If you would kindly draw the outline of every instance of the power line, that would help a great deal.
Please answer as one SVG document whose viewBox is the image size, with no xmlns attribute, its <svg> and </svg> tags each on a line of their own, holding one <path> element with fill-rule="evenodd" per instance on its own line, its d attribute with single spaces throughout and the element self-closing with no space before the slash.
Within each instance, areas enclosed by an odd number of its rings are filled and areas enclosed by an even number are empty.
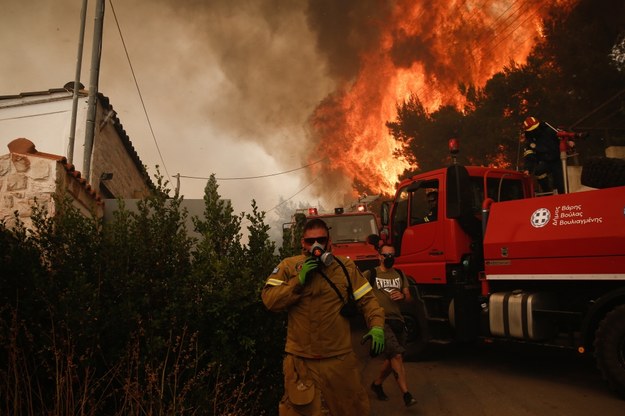
<svg viewBox="0 0 625 416">
<path fill-rule="evenodd" d="M 571 130 L 573 128 L 588 118 L 592 115 L 600 110 L 606 105 L 621 95 L 625 93 L 625 89 L 623 89 L 602 103 L 594 109 L 589 112 L 570 126 Z"/>
<path fill-rule="evenodd" d="M 0 121 L 4 121 L 22 119 L 44 116 L 49 115 L 65 113 L 69 112 L 69 110 L 58 110 L 60 111 L 55 111 L 43 113 L 33 114 L 28 115 L 11 117 L 0 119 Z"/>
<path fill-rule="evenodd" d="M 296 171 L 304 169 L 327 160 L 327 157 L 319 160 L 303 166 L 289 170 L 280 172 L 263 175 L 250 176 L 244 177 L 238 177 L 216 178 L 214 179 L 224 181 L 233 180 L 243 180 L 256 179 L 277 176 Z M 208 177 L 188 176 L 184 175 L 176 175 L 181 178 L 206 180 L 211 179 Z"/>
<path fill-rule="evenodd" d="M 513 27 L 522 17 L 520 13 L 524 6 L 530 9 L 526 2 L 518 5 L 520 7 L 513 9 L 520 0 L 514 0 L 502 13 L 497 16 L 490 26 L 495 34 L 494 36 L 487 39 L 472 47 L 471 51 L 471 55 L 475 55 L 476 51 L 481 49 L 485 51 L 484 55 L 489 55 L 506 39 L 515 33 L 517 29 L 538 13 L 540 9 L 540 4 L 532 13 L 531 10 L 521 23 Z M 466 22 L 474 21 L 479 22 L 476 11 L 481 9 L 488 1 L 487 0 L 472 10 L 474 10 L 468 18 Z M 416 92 L 415 95 L 417 97 L 429 87 L 425 82 Z M 516 45 L 524 45 L 530 38 L 526 38 L 521 42 L 517 42 Z M 458 10 L 467 2 L 465 1 L 462 5 L 458 6 Z M 505 34 L 511 27 L 512 29 L 509 33 Z"/>
<path fill-rule="evenodd" d="M 268 212 L 273 211 L 296 196 L 300 193 L 302 192 L 316 181 L 319 179 L 320 175 L 319 175 L 304 187 L 287 199 L 281 202 L 266 212 Z"/>
<path fill-rule="evenodd" d="M 171 179 L 162 155 L 147 111 L 141 91 L 134 71 L 119 23 L 111 0 L 108 1 L 110 5 L 113 13 L 114 18 L 126 56 L 133 78 L 143 109 L 150 131 L 158 153 L 160 159 L 163 165 L 163 167 L 168 178 Z"/>
<path fill-rule="evenodd" d="M 540 4 L 533 12 L 529 12 L 529 6 L 528 8 L 528 12 L 524 20 L 514 27 L 513 27 L 511 31 L 500 39 L 497 43 L 493 45 L 489 51 L 495 50 L 496 47 L 500 44 L 506 39 L 514 34 L 516 30 L 539 13 L 540 9 Z M 518 17 L 513 20 L 504 28 L 504 32 L 505 31 L 518 21 L 522 17 Z M 527 39 L 522 42 L 517 44 L 518 45 L 523 44 L 527 42 Z M 518 8 L 517 11 L 521 11 L 521 7 Z"/>
</svg>

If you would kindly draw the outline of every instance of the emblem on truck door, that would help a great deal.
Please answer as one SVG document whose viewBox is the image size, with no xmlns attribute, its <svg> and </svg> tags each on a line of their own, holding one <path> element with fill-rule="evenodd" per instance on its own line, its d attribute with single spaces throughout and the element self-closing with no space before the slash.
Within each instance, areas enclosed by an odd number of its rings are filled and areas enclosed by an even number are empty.
<svg viewBox="0 0 625 416">
<path fill-rule="evenodd" d="M 530 220 L 533 227 L 538 228 L 543 227 L 548 224 L 551 217 L 550 211 L 546 208 L 540 208 L 535 211 L 532 215 Z"/>
</svg>

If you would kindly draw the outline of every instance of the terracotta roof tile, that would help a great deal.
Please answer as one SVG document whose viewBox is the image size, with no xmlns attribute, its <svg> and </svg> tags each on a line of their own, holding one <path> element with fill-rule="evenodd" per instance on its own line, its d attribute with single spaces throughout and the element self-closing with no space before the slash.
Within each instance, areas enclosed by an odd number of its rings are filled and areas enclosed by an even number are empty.
<svg viewBox="0 0 625 416">
<path fill-rule="evenodd" d="M 37 151 L 34 144 L 29 140 L 25 138 L 19 138 L 10 142 L 8 146 L 10 153 L 14 153 L 34 156 L 57 161 L 65 169 L 66 173 L 75 178 L 96 203 L 100 205 L 105 204 L 97 191 L 88 183 L 86 179 L 82 178 L 80 171 L 76 170 L 74 165 L 67 162 L 67 157 Z"/>
</svg>

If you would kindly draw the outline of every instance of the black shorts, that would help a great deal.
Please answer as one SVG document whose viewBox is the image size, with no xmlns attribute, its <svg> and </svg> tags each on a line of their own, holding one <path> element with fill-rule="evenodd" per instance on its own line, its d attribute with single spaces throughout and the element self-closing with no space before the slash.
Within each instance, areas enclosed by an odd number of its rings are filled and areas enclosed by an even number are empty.
<svg viewBox="0 0 625 416">
<path fill-rule="evenodd" d="M 385 358 L 389 359 L 397 355 L 402 355 L 405 353 L 406 335 L 406 331 L 403 322 L 395 320 L 389 324 L 389 320 L 387 320 L 384 327 L 385 339 L 385 347 L 384 352 Z M 395 330 L 392 328 L 395 327 Z"/>
</svg>

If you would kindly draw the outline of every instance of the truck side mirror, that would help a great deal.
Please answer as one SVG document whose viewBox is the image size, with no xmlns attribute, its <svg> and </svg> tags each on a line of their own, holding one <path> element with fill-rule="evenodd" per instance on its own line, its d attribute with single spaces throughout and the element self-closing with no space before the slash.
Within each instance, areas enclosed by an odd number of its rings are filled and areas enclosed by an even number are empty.
<svg viewBox="0 0 625 416">
<path fill-rule="evenodd" d="M 446 182 L 447 192 L 447 203 L 446 207 L 447 213 L 447 217 L 458 220 L 460 226 L 473 240 L 481 240 L 481 221 L 474 215 L 473 208 L 473 197 L 470 176 L 466 168 L 460 165 L 452 165 L 447 168 Z"/>
<path fill-rule="evenodd" d="M 387 226 L 389 225 L 390 215 L 390 202 L 388 201 L 384 201 L 381 206 L 380 213 L 380 219 L 382 226 Z"/>
<path fill-rule="evenodd" d="M 465 167 L 460 165 L 452 165 L 447 168 L 446 183 L 446 206 L 447 218 L 458 219 L 468 217 L 472 215 L 472 198 L 470 178 L 469 174 Z"/>
</svg>

